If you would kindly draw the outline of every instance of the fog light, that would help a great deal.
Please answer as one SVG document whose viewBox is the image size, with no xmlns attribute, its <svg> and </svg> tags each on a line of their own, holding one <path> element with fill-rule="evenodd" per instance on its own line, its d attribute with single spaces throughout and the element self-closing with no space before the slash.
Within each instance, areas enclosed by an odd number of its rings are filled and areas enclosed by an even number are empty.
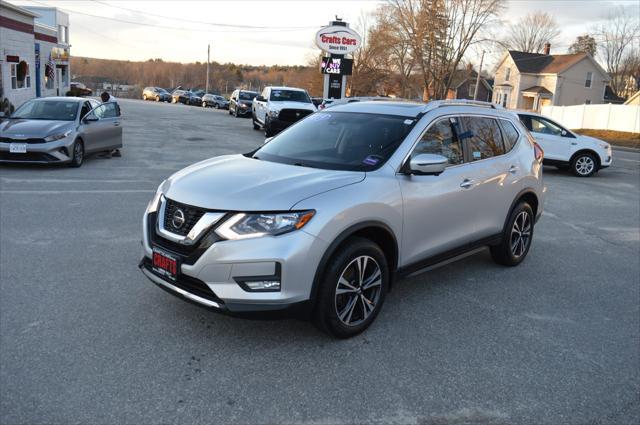
<svg viewBox="0 0 640 425">
<path fill-rule="evenodd" d="M 272 280 L 263 280 L 261 281 L 247 281 L 243 283 L 248 287 L 248 289 L 252 291 L 280 291 L 280 281 Z"/>
</svg>

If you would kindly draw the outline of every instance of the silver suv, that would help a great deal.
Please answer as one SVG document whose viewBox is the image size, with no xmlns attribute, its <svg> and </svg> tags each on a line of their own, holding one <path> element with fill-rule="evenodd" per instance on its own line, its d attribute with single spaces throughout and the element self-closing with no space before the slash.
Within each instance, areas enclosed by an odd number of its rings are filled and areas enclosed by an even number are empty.
<svg viewBox="0 0 640 425">
<path fill-rule="evenodd" d="M 506 266 L 517 266 L 526 256 L 531 245 L 534 227 L 543 207 L 542 152 L 516 116 L 488 103 L 443 101 L 424 104 L 392 102 L 357 102 L 311 114 L 251 153 L 212 158 L 180 170 L 160 185 L 144 216 L 142 272 L 161 288 L 192 302 L 231 314 L 290 309 L 305 311 L 323 329 L 337 337 L 350 337 L 366 329 L 380 312 L 387 293 L 395 280 L 488 246 L 495 261 Z"/>
</svg>

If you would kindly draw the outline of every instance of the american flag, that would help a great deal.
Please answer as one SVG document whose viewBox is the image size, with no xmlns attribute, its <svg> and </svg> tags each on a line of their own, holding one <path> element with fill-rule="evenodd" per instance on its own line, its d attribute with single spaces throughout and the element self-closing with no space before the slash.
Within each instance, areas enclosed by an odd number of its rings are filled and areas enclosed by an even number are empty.
<svg viewBox="0 0 640 425">
<path fill-rule="evenodd" d="M 50 52 L 49 57 L 47 64 L 48 68 L 47 69 L 47 78 L 53 81 L 55 78 L 55 63 L 52 59 L 51 54 Z"/>
</svg>

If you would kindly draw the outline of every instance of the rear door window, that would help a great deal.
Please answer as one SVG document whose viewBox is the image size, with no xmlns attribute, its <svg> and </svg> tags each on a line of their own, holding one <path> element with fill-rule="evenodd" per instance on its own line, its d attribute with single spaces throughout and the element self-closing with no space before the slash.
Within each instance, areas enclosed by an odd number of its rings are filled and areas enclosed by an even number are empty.
<svg viewBox="0 0 640 425">
<path fill-rule="evenodd" d="M 462 120 L 464 129 L 464 133 L 460 136 L 466 144 L 469 155 L 471 161 L 476 161 L 486 159 L 504 154 L 505 150 L 502 141 L 502 135 L 500 129 L 496 120 L 492 118 L 480 117 L 463 117 Z"/>
</svg>

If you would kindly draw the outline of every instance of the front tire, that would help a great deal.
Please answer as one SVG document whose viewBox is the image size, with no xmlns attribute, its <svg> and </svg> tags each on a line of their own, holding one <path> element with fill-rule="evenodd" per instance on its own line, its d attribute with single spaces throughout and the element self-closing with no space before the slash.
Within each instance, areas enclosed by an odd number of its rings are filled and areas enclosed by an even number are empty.
<svg viewBox="0 0 640 425">
<path fill-rule="evenodd" d="M 490 247 L 491 254 L 494 261 L 499 264 L 507 266 L 516 266 L 522 262 L 527 255 L 530 248 L 533 236 L 535 220 L 532 208 L 527 202 L 519 202 L 511 213 L 503 231 L 501 243 L 498 245 Z"/>
<path fill-rule="evenodd" d="M 84 156 L 84 146 L 82 141 L 78 139 L 74 143 L 72 150 L 73 154 L 72 159 L 69 166 L 73 168 L 78 168 L 83 164 Z"/>
<path fill-rule="evenodd" d="M 265 133 L 265 137 L 273 137 L 275 134 L 272 128 L 272 126 L 270 120 L 269 121 L 268 117 L 265 117 L 264 129 Z"/>
<path fill-rule="evenodd" d="M 367 239 L 354 237 L 341 246 L 340 250 L 334 254 L 323 272 L 318 295 L 318 301 L 315 311 L 315 323 L 321 329 L 338 338 L 348 338 L 356 335 L 368 328 L 375 319 L 382 307 L 388 289 L 390 276 L 388 264 L 383 252 L 378 245 Z"/>
<path fill-rule="evenodd" d="M 589 177 L 593 175 L 597 170 L 597 163 L 596 159 L 592 154 L 588 153 L 580 153 L 573 158 L 571 162 L 571 169 L 574 175 L 578 177 Z"/>
</svg>

